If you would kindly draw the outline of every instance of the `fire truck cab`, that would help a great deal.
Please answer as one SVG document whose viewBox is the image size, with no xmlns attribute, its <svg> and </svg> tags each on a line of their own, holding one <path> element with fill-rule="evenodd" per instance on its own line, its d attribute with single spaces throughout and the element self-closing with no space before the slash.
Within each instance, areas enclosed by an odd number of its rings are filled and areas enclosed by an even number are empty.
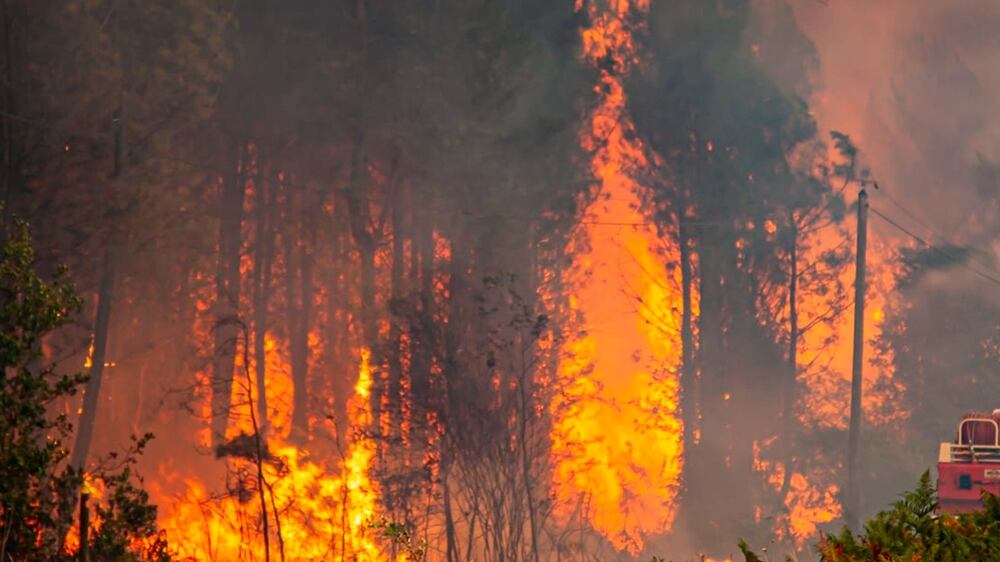
<svg viewBox="0 0 1000 562">
<path fill-rule="evenodd" d="M 958 425 L 956 441 L 941 443 L 939 451 L 937 489 L 939 512 L 955 514 L 974 511 L 982 508 L 981 491 L 985 490 L 995 495 L 1000 495 L 1000 408 L 990 413 L 966 413 Z"/>
</svg>

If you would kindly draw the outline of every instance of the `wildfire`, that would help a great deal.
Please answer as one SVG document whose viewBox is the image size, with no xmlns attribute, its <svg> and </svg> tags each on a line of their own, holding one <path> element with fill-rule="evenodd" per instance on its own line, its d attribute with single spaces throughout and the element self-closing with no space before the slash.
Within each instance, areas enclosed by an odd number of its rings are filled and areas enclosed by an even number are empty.
<svg viewBox="0 0 1000 562">
<path fill-rule="evenodd" d="M 829 471 L 815 479 L 799 471 L 793 471 L 789 478 L 787 490 L 781 500 L 783 509 L 775 514 L 773 528 L 777 539 L 791 541 L 801 550 L 807 541 L 817 535 L 819 525 L 837 520 L 843 513 L 842 507 L 837 499 L 839 488 L 836 484 L 823 484 L 814 480 L 830 480 L 834 475 Z M 760 459 L 760 444 L 754 443 L 754 470 L 764 475 L 768 485 L 776 492 L 780 492 L 784 484 L 785 468 L 782 464 Z M 762 510 L 758 509 L 758 517 Z"/>
<path fill-rule="evenodd" d="M 849 388 L 852 371 L 852 349 L 853 317 L 848 307 L 828 323 L 812 323 L 809 330 L 803 332 L 799 365 L 810 366 L 799 375 L 804 385 L 805 408 L 800 420 L 809 426 L 845 429 L 848 423 L 849 399 Z M 868 268 L 866 298 L 863 401 L 866 422 L 881 426 L 905 419 L 907 412 L 901 408 L 898 397 L 903 391 L 901 383 L 893 378 L 891 349 L 879 346 L 885 314 L 896 305 L 894 296 L 898 274 L 891 248 L 876 239 L 871 242 L 868 252 Z M 827 305 L 822 297 L 816 296 L 799 304 L 806 324 L 826 313 Z M 821 251 L 843 242 L 846 233 L 831 230 L 818 244 L 816 249 Z M 847 287 L 853 286 L 855 272 L 853 266 L 842 270 L 840 282 Z"/>
<path fill-rule="evenodd" d="M 680 361 L 679 331 L 670 324 L 671 312 L 682 307 L 675 280 L 664 271 L 664 252 L 674 256 L 678 251 L 659 238 L 641 209 L 641 188 L 627 173 L 631 168 L 648 166 L 642 146 L 626 134 L 632 129 L 621 80 L 603 69 L 597 90 L 602 99 L 581 136 L 581 144 L 594 154 L 590 168 L 599 181 L 597 202 L 590 207 L 584 227 L 589 247 L 570 249 L 579 278 L 569 304 L 585 328 L 567 347 L 567 355 L 561 362 L 558 375 L 565 391 L 553 404 L 552 452 L 555 460 L 553 488 L 559 514 L 566 520 L 578 515 L 616 547 L 637 553 L 647 537 L 671 529 L 682 466 L 682 430 L 678 412 L 678 382 L 675 374 Z M 648 2 L 617 2 L 614 11 L 602 12 L 590 5 L 591 27 L 583 32 L 583 57 L 594 64 L 610 56 L 621 70 L 632 64 L 635 50 L 624 16 L 633 8 L 645 12 Z"/>
<path fill-rule="evenodd" d="M 106 488 L 102 480 L 94 478 L 92 474 L 84 472 L 83 477 L 83 481 L 81 487 L 81 492 L 87 494 L 92 505 L 97 503 L 104 499 L 106 494 Z M 64 539 L 63 548 L 64 552 L 68 554 L 73 554 L 79 551 L 80 545 L 80 533 L 79 520 L 75 520 Z M 95 511 L 90 522 L 92 532 L 99 530 L 103 522 Z M 91 506 L 91 511 L 94 511 Z"/>
<path fill-rule="evenodd" d="M 801 294 L 798 304 L 801 326 L 808 326 L 801 334 L 798 357 L 802 402 L 797 420 L 806 428 L 847 429 L 852 370 L 853 302 L 846 301 L 841 308 L 831 304 L 830 295 L 834 292 L 825 287 L 818 292 Z M 903 420 L 908 415 L 897 398 L 905 390 L 893 376 L 892 350 L 880 344 L 886 312 L 896 306 L 894 295 L 898 275 L 891 250 L 876 240 L 869 248 L 865 326 L 863 402 L 866 424 L 879 427 Z M 760 460 L 759 449 L 755 449 L 755 468 L 776 491 L 786 489 L 779 512 L 774 515 L 774 528 L 777 538 L 791 540 L 800 548 L 818 532 L 818 525 L 834 521 L 842 516 L 843 510 L 838 498 L 840 487 L 829 482 L 836 480 L 836 471 L 828 463 L 807 467 L 791 466 L 792 474 L 785 484 L 785 471 L 790 469 L 781 463 Z M 806 263 L 819 264 L 822 260 L 821 255 L 853 239 L 849 231 L 853 223 L 844 228 L 820 231 L 805 243 L 809 248 L 803 258 Z M 848 290 L 853 286 L 855 273 L 853 266 L 839 269 L 837 284 Z"/>
<path fill-rule="evenodd" d="M 355 431 L 352 441 L 342 461 L 332 466 L 311 457 L 308 451 L 283 442 L 283 438 L 272 435 L 268 440 L 262 471 L 263 490 L 258 486 L 255 458 L 229 457 L 228 462 L 230 475 L 227 494 L 215 495 L 197 478 L 184 478 L 185 492 L 173 501 L 163 502 L 161 524 L 181 559 L 206 560 L 264 560 L 263 521 L 267 517 L 271 557 L 286 560 L 355 560 L 361 562 L 383 560 L 383 555 L 368 526 L 376 514 L 378 491 L 369 474 L 376 448 L 375 443 L 363 432 L 371 423 L 369 395 L 372 378 L 368 350 L 362 350 L 358 378 L 350 405 L 351 421 Z M 178 479 L 178 475 L 165 475 L 165 480 Z"/>
</svg>

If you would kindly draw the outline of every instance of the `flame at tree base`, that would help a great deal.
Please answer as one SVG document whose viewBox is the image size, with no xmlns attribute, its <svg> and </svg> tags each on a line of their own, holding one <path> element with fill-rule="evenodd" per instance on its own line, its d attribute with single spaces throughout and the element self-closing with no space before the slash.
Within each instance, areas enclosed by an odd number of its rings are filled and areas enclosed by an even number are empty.
<svg viewBox="0 0 1000 562">
<path fill-rule="evenodd" d="M 377 446 L 364 432 L 371 424 L 369 393 L 372 381 L 368 350 L 363 350 L 355 394 L 350 405 L 354 438 L 342 461 L 331 467 L 309 456 L 307 451 L 278 439 L 269 439 L 262 467 L 264 486 L 262 494 L 258 483 L 255 460 L 234 456 L 227 458 L 227 492 L 215 495 L 197 478 L 182 479 L 186 490 L 178 497 L 162 501 L 160 522 L 180 560 L 265 560 L 264 533 L 261 500 L 267 517 L 271 558 L 290 561 L 354 560 L 360 562 L 373 562 L 385 559 L 370 527 L 377 514 L 378 490 L 369 475 Z M 153 485 L 152 493 L 158 496 L 158 487 Z"/>
</svg>

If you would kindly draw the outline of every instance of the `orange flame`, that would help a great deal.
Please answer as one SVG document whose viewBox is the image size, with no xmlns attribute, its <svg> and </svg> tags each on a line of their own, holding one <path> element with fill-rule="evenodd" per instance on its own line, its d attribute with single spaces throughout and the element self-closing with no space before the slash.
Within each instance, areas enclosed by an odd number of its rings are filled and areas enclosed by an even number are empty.
<svg viewBox="0 0 1000 562">
<path fill-rule="evenodd" d="M 878 345 L 886 312 L 896 306 L 895 289 L 899 273 L 891 249 L 884 243 L 870 238 L 866 299 L 863 398 L 863 406 L 866 422 L 879 426 L 905 420 L 907 413 L 898 398 L 904 390 L 899 381 L 893 379 L 892 350 Z M 852 355 L 853 317 L 849 308 L 828 323 L 816 323 L 803 333 L 799 364 L 823 367 L 805 371 L 799 376 L 804 384 L 805 407 L 801 421 L 810 426 L 845 429 L 848 423 Z M 806 323 L 823 313 L 827 305 L 818 297 L 799 305 Z M 819 251 L 841 242 L 845 233 L 833 231 L 815 247 Z M 841 282 L 849 288 L 853 285 L 855 273 L 853 267 L 847 267 L 841 272 Z"/>
<path fill-rule="evenodd" d="M 81 487 L 81 493 L 87 494 L 90 499 L 91 520 L 90 524 L 92 533 L 99 531 L 103 523 L 93 506 L 103 500 L 106 495 L 106 487 L 102 479 L 96 478 L 90 473 L 84 472 Z M 69 554 L 74 554 L 78 552 L 80 547 L 80 536 L 79 519 L 72 524 L 64 539 L 63 548 L 64 553 Z"/>
<path fill-rule="evenodd" d="M 808 540 L 816 536 L 819 530 L 819 525 L 837 520 L 844 513 L 838 499 L 839 487 L 834 484 L 824 484 L 815 480 L 828 480 L 832 478 L 832 471 L 815 478 L 797 471 L 791 474 L 785 496 L 781 498 L 783 510 L 775 514 L 773 528 L 777 539 L 793 542 L 798 549 L 802 549 Z M 780 463 L 760 459 L 761 445 L 754 442 L 754 470 L 764 475 L 768 484 L 777 492 L 781 491 L 784 481 L 786 468 Z"/>
<path fill-rule="evenodd" d="M 228 460 L 230 471 L 236 475 L 230 485 L 230 493 L 220 497 L 212 494 L 198 478 L 183 479 L 186 491 L 172 502 L 162 502 L 160 522 L 181 559 L 208 560 L 264 560 L 261 501 L 263 495 L 272 559 L 278 559 L 278 549 L 283 550 L 285 560 L 354 560 L 365 562 L 384 559 L 380 549 L 369 528 L 369 522 L 375 518 L 379 491 L 369 475 L 376 448 L 374 442 L 363 433 L 371 422 L 369 395 L 372 379 L 368 350 L 362 350 L 355 395 L 350 404 L 351 423 L 355 430 L 353 440 L 342 461 L 332 468 L 310 456 L 308 451 L 283 442 L 281 437 L 271 435 L 268 440 L 269 458 L 262 462 L 264 493 L 257 487 L 255 464 L 250 460 L 232 457 Z M 162 490 L 154 482 L 152 494 L 163 496 Z M 165 480 L 177 479 L 177 475 L 166 475 Z"/>
<path fill-rule="evenodd" d="M 831 292 L 825 286 L 819 291 L 800 295 L 798 307 L 801 326 L 807 327 L 800 335 L 798 354 L 799 378 L 803 390 L 798 419 L 805 429 L 847 429 L 852 371 L 853 303 L 847 300 L 839 310 L 831 301 Z M 863 409 L 866 423 L 877 428 L 904 421 L 907 415 L 898 398 L 905 390 L 900 382 L 894 379 L 892 349 L 880 345 L 886 312 L 896 306 L 895 289 L 898 272 L 891 249 L 879 240 L 869 238 L 864 350 Z M 838 498 L 838 486 L 829 482 L 836 480 L 836 468 L 810 467 L 801 471 L 793 465 L 785 497 L 781 498 L 785 510 L 775 516 L 774 529 L 778 538 L 792 540 L 800 548 L 818 533 L 818 525 L 836 520 L 843 514 Z M 853 222 L 850 217 L 844 228 L 821 230 L 806 240 L 807 250 L 802 258 L 806 263 L 821 264 L 822 254 L 843 244 L 853 242 Z M 787 468 L 783 463 L 763 461 L 757 456 L 754 469 L 762 473 L 776 491 L 781 490 Z M 854 266 L 838 270 L 838 283 L 848 291 L 852 291 L 855 275 Z"/>
<path fill-rule="evenodd" d="M 597 90 L 602 100 L 581 136 L 581 146 L 594 153 L 591 170 L 599 181 L 598 200 L 589 211 L 584 229 L 590 248 L 569 248 L 578 278 L 569 304 L 586 329 L 567 345 L 567 354 L 558 368 L 563 392 L 553 403 L 552 451 L 555 461 L 553 489 L 559 516 L 569 520 L 580 505 L 579 515 L 618 548 L 637 553 L 648 536 L 669 530 L 673 521 L 682 463 L 682 430 L 678 412 L 679 330 L 665 322 L 681 305 L 675 279 L 666 274 L 662 252 L 678 253 L 659 238 L 641 208 L 640 187 L 628 174 L 629 168 L 649 166 L 641 145 L 626 134 L 632 130 L 621 80 L 603 70 Z M 623 16 L 633 7 L 645 11 L 648 2 L 629 3 L 617 2 L 615 10 L 601 13 L 591 5 L 591 27 L 583 32 L 584 58 L 593 64 L 609 56 L 622 68 L 627 68 L 633 61 L 635 49 Z"/>
</svg>

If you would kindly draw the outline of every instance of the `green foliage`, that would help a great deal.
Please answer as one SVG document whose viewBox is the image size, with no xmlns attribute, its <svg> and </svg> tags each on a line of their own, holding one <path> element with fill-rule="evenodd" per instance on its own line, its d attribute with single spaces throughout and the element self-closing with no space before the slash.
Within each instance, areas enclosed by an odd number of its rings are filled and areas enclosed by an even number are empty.
<svg viewBox="0 0 1000 562">
<path fill-rule="evenodd" d="M 91 551 L 95 560 L 169 562 L 170 557 L 167 543 L 162 533 L 156 526 L 157 508 L 149 503 L 148 493 L 136 484 L 136 479 L 141 486 L 142 480 L 134 474 L 134 466 L 143 450 L 153 436 L 150 432 L 141 437 L 133 437 L 133 444 L 122 457 L 112 452 L 110 459 L 117 462 L 116 468 L 101 471 L 98 477 L 102 480 L 108 491 L 105 505 L 96 506 L 96 513 L 101 524 L 92 538 Z"/>
<path fill-rule="evenodd" d="M 427 544 L 425 540 L 415 538 L 410 528 L 403 524 L 392 522 L 382 516 L 381 519 L 368 523 L 372 529 L 378 531 L 379 538 L 389 540 L 395 549 L 399 549 L 408 562 L 423 562 L 426 558 Z"/>
<path fill-rule="evenodd" d="M 74 394 L 84 378 L 78 375 L 56 375 L 51 368 L 39 368 L 42 336 L 65 323 L 81 304 L 72 287 L 65 280 L 65 270 L 59 269 L 48 283 L 33 270 L 34 254 L 26 223 L 17 220 L 3 232 L 4 240 L 0 253 L 0 364 L 4 372 L 0 382 L 0 537 L 0 559 L 19 559 L 31 552 L 51 553 L 57 550 L 58 532 L 68 526 L 70 503 L 66 501 L 67 494 L 79 483 L 79 474 L 67 470 L 55 475 L 53 469 L 67 456 L 61 440 L 69 434 L 70 427 L 65 414 L 50 418 L 47 411 L 56 400 Z"/>
<path fill-rule="evenodd" d="M 0 250 L 0 389 L 0 559 L 24 561 L 70 559 L 62 545 L 74 518 L 77 493 L 84 479 L 80 471 L 64 465 L 68 452 L 63 444 L 72 430 L 65 414 L 51 415 L 57 404 L 74 395 L 87 378 L 81 374 L 57 374 L 53 366 L 43 366 L 42 340 L 47 334 L 69 322 L 82 304 L 72 285 L 65 281 L 66 268 L 59 268 L 48 281 L 35 271 L 35 255 L 26 222 L 15 220 L 3 228 Z M 120 561 L 145 560 L 160 562 L 167 560 L 166 543 L 155 534 L 155 507 L 148 504 L 148 495 L 133 484 L 132 466 L 152 435 L 145 435 L 124 456 L 113 455 L 92 476 L 103 482 L 107 493 L 106 504 L 96 507 L 97 520 L 102 521 L 91 537 L 95 559 Z"/>
<path fill-rule="evenodd" d="M 823 560 L 830 562 L 881 562 L 919 560 L 954 561 L 981 560 L 994 560 L 1000 558 L 1000 501 L 994 496 L 984 495 L 984 510 L 972 514 L 952 515 L 935 515 L 936 496 L 929 472 L 924 472 L 915 490 L 906 494 L 888 510 L 880 513 L 866 524 L 864 532 L 857 536 L 845 529 L 840 535 L 823 537 L 819 549 Z"/>
</svg>

